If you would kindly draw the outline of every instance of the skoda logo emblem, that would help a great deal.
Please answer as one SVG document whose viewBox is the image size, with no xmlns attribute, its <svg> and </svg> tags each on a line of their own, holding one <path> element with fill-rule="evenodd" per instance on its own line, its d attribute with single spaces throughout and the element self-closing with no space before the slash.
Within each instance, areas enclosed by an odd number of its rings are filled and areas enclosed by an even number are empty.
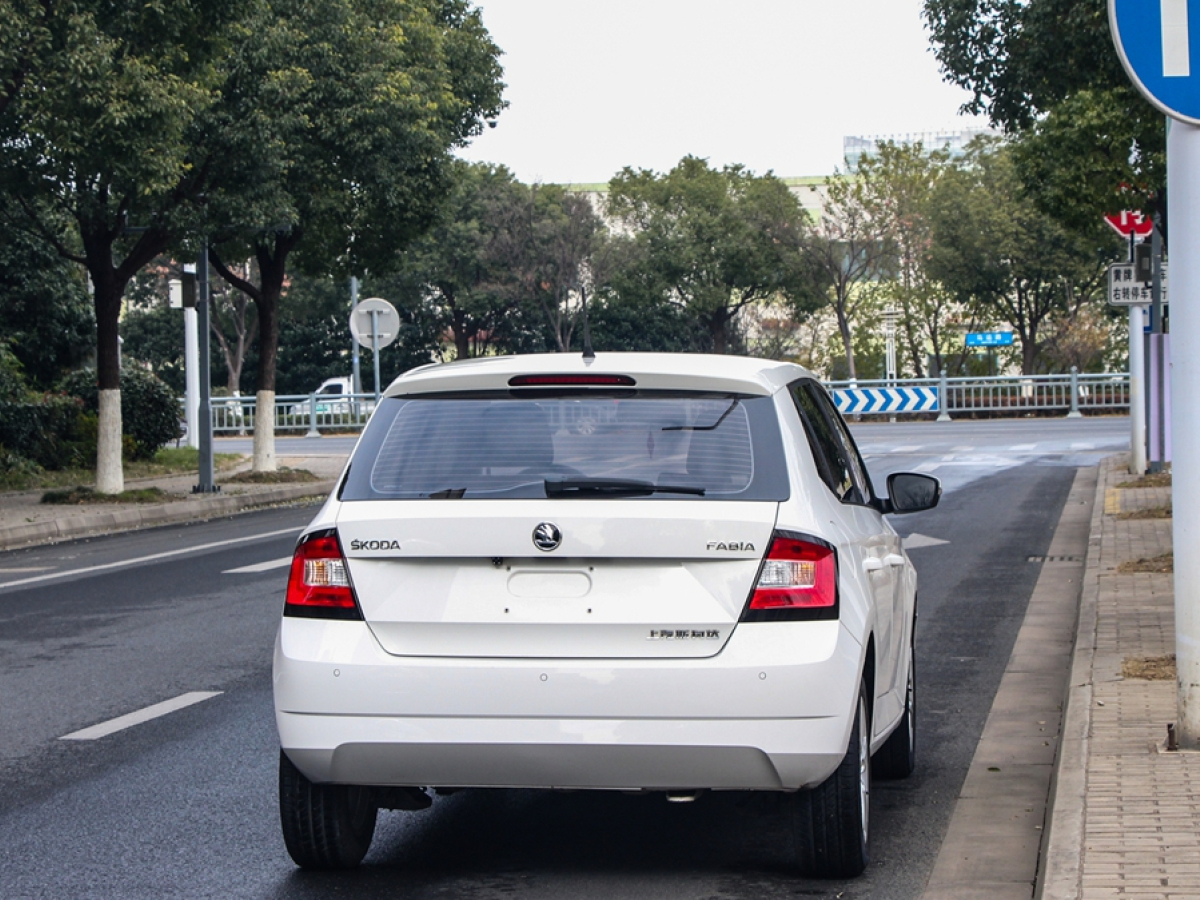
<svg viewBox="0 0 1200 900">
<path fill-rule="evenodd" d="M 545 552 L 553 551 L 561 545 L 562 534 L 559 528 L 551 523 L 543 522 L 534 529 L 532 536 L 533 542 L 538 549 Z"/>
</svg>

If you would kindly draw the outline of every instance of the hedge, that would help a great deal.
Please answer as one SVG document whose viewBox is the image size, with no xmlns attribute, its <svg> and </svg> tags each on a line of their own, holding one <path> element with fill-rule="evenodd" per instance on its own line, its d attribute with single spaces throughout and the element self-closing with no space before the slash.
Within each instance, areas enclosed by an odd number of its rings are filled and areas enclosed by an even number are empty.
<svg viewBox="0 0 1200 900">
<path fill-rule="evenodd" d="M 61 395 L 47 394 L 36 400 L 21 402 L 0 402 L 0 444 L 9 452 L 33 461 L 47 469 L 60 469 L 74 466 L 94 464 L 94 460 L 86 459 L 87 450 L 82 428 L 83 402 L 78 398 Z"/>
<path fill-rule="evenodd" d="M 150 459 L 163 446 L 179 437 L 180 410 L 177 398 L 166 384 L 151 373 L 130 365 L 121 371 L 121 416 L 124 436 L 132 440 L 131 456 L 135 459 Z M 98 390 L 95 370 L 80 370 L 67 376 L 59 385 L 62 392 L 81 399 L 87 411 L 98 413 Z"/>
</svg>

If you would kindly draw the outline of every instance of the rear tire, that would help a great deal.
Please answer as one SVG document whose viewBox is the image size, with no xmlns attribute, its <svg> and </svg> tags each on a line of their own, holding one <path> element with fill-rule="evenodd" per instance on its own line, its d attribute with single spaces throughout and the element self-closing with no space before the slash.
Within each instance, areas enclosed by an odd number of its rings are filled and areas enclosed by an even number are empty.
<svg viewBox="0 0 1200 900">
<path fill-rule="evenodd" d="M 915 769 L 916 763 L 915 744 L 916 728 L 915 647 L 910 645 L 910 654 L 906 686 L 905 707 L 900 723 L 873 757 L 872 762 L 875 776 L 882 779 L 900 779 L 908 777 Z"/>
<path fill-rule="evenodd" d="M 807 874 L 824 878 L 849 878 L 861 874 L 869 862 L 869 806 L 871 771 L 869 744 L 870 727 L 868 699 L 866 685 L 861 683 L 848 749 L 837 770 L 824 782 L 814 789 L 795 795 L 794 802 L 795 841 L 799 865 Z"/>
<path fill-rule="evenodd" d="M 282 831 L 288 853 L 297 865 L 303 868 L 352 868 L 360 863 L 369 849 L 376 824 L 377 809 L 372 788 L 361 786 L 315 784 L 308 780 L 281 750 L 279 774 L 279 796 Z"/>
</svg>

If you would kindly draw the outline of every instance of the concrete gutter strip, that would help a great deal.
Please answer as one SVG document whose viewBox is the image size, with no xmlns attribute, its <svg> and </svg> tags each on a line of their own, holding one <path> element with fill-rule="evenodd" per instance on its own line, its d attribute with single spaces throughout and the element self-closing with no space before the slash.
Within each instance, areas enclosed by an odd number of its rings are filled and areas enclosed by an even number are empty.
<svg viewBox="0 0 1200 900">
<path fill-rule="evenodd" d="M 1089 746 L 1093 692 L 1093 664 L 1096 646 L 1097 608 L 1105 492 L 1108 481 L 1104 476 L 1106 468 L 1117 465 L 1118 457 L 1101 461 L 1092 519 L 1080 601 L 1079 618 L 1058 758 L 1050 794 L 1050 805 L 1047 816 L 1048 828 L 1035 896 L 1040 900 L 1078 900 L 1082 889 L 1082 857 Z"/>
<path fill-rule="evenodd" d="M 105 534 L 180 522 L 202 520 L 231 514 L 257 507 L 328 495 L 337 482 L 330 480 L 300 484 L 282 485 L 236 495 L 216 495 L 170 503 L 114 510 L 13 526 L 0 527 L 0 551 L 38 543 L 45 543 L 97 534 Z"/>
</svg>

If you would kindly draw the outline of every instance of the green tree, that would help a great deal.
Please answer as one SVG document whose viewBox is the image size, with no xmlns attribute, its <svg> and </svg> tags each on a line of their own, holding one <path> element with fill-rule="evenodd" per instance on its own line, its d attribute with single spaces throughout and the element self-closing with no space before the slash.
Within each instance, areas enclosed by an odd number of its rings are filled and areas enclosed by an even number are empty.
<svg viewBox="0 0 1200 900">
<path fill-rule="evenodd" d="M 1073 232 L 1041 213 L 1024 193 L 1009 148 L 994 141 L 977 141 L 962 164 L 949 171 L 935 188 L 930 204 L 933 240 L 927 263 L 931 276 L 940 280 L 961 302 L 975 306 L 983 316 L 1010 324 L 1020 343 L 1023 374 L 1034 374 L 1039 369 L 1039 357 L 1049 336 L 1047 332 L 1056 318 L 1070 318 L 1085 304 L 1098 301 L 1105 264 L 1119 243 L 1111 240 L 1099 245 L 1092 237 Z"/>
<path fill-rule="evenodd" d="M 452 338 L 455 359 L 463 359 L 485 354 L 501 336 L 507 321 L 514 315 L 519 296 L 505 284 L 508 274 L 501 270 L 496 245 L 501 239 L 501 225 L 524 200 L 524 189 L 505 167 L 456 161 L 450 167 L 452 188 L 432 228 L 400 254 L 399 277 L 391 281 L 394 298 L 414 317 L 423 307 Z"/>
<path fill-rule="evenodd" d="M 801 251 L 809 229 L 805 213 L 785 184 L 769 173 L 760 177 L 737 165 L 714 170 L 704 160 L 688 156 L 667 174 L 626 168 L 611 180 L 606 213 L 632 233 L 639 250 L 632 261 L 639 271 L 627 273 L 626 279 L 640 283 L 642 296 L 655 296 L 679 306 L 702 325 L 711 351 L 724 354 L 737 346 L 736 320 L 741 309 L 773 298 L 800 308 L 815 308 L 822 300 L 813 271 Z"/>
<path fill-rule="evenodd" d="M 348 280 L 330 277 L 310 277 L 301 275 L 290 279 L 281 312 L 276 386 L 279 394 L 308 394 L 326 378 L 351 376 L 353 344 L 349 329 L 350 298 Z M 436 324 L 425 317 L 423 309 L 412 310 L 397 302 L 401 318 L 400 333 L 396 342 L 381 351 L 381 379 L 384 386 L 407 369 L 430 362 L 440 334 Z M 395 278 L 369 276 L 360 284 L 360 297 L 375 296 L 397 301 Z M 254 374 L 257 370 L 257 344 L 248 351 L 242 383 L 244 391 L 255 392 Z M 373 363 L 369 349 L 360 349 L 364 391 L 373 391 L 372 375 Z"/>
<path fill-rule="evenodd" d="M 95 347 L 95 321 L 83 273 L 77 266 L 62 258 L 44 242 L 24 232 L 0 228 L 0 332 L 32 388 L 45 391 L 51 389 L 67 370 L 80 364 Z"/>
<path fill-rule="evenodd" d="M 42 65 L 51 43 L 51 26 L 57 19 L 57 4 L 52 0 L 0 0 L 0 21 L 5 22 L 0 32 L 0 117 Z"/>
<path fill-rule="evenodd" d="M 123 357 L 137 360 L 150 367 L 151 371 L 174 391 L 177 397 L 183 395 L 186 389 L 183 311 L 171 308 L 164 302 L 150 307 L 142 307 L 129 311 L 122 320 Z M 217 371 L 215 358 L 213 371 Z"/>
<path fill-rule="evenodd" d="M 871 182 L 852 176 L 836 174 L 826 179 L 827 201 L 814 236 L 804 244 L 804 251 L 825 288 L 835 316 L 845 361 L 846 378 L 857 378 L 854 325 L 861 312 L 871 305 L 873 294 L 866 289 L 869 284 L 892 275 L 894 262 L 886 219 L 879 214 Z"/>
<path fill-rule="evenodd" d="M 1106 0 L 925 0 L 925 16 L 945 79 L 972 93 L 965 111 L 987 114 L 993 123 L 1019 139 L 1016 157 L 1023 180 L 1041 209 L 1073 227 L 1097 227 L 1103 214 L 1124 209 L 1165 210 L 1165 133 L 1163 116 L 1135 91 L 1121 66 L 1110 36 Z"/>
<path fill-rule="evenodd" d="M 501 286 L 516 308 L 542 310 L 556 350 L 563 352 L 569 350 L 587 295 L 595 291 L 598 274 L 603 280 L 604 224 L 586 197 L 556 185 L 533 184 L 507 196 L 510 202 L 499 206 L 489 253 L 494 269 L 502 274 Z"/>
<path fill-rule="evenodd" d="M 0 188 L 10 200 L 0 210 L 8 219 L 0 225 L 38 237 L 64 258 L 86 267 L 91 283 L 95 315 L 100 414 L 97 489 L 103 493 L 122 490 L 120 374 L 118 360 L 118 322 L 124 288 L 142 267 L 165 250 L 182 229 L 181 215 L 202 190 L 210 172 L 192 156 L 196 116 L 210 105 L 217 80 L 214 58 L 223 49 L 225 28 L 241 5 L 230 0 L 165 0 L 151 4 L 121 0 L 26 4 L 8 0 L 28 29 L 4 30 L 7 36 L 0 44 L 0 66 L 5 66 L 0 127 Z"/>
<path fill-rule="evenodd" d="M 962 307 L 940 283 L 928 276 L 927 260 L 934 243 L 930 215 L 930 201 L 949 164 L 949 153 L 943 149 L 927 149 L 920 143 L 906 145 L 880 141 L 875 152 L 862 156 L 856 176 L 873 222 L 877 225 L 889 259 L 886 265 L 890 277 L 877 285 L 876 297 L 880 310 L 889 305 L 901 312 L 897 325 L 902 346 L 907 348 L 910 368 L 916 377 L 926 376 L 926 356 L 931 356 L 934 375 L 946 365 L 953 333 L 948 327 L 962 316 Z"/>
<path fill-rule="evenodd" d="M 315 5 L 300 0 L 265 0 L 256 17 L 234 35 L 222 69 L 226 79 L 207 131 L 210 158 L 224 160 L 225 187 L 209 199 L 210 232 L 218 249 L 213 262 L 223 278 L 255 301 L 259 334 L 256 379 L 259 405 L 270 405 L 275 390 L 281 299 L 289 267 L 312 273 L 385 272 L 395 264 L 397 251 L 430 227 L 448 187 L 449 150 L 464 143 L 501 109 L 498 54 L 476 10 L 463 0 L 335 0 Z M 256 421 L 254 463 L 256 471 L 275 468 L 272 422 L 264 417 Z M 259 282 L 239 277 L 225 262 L 253 257 Z"/>
</svg>

